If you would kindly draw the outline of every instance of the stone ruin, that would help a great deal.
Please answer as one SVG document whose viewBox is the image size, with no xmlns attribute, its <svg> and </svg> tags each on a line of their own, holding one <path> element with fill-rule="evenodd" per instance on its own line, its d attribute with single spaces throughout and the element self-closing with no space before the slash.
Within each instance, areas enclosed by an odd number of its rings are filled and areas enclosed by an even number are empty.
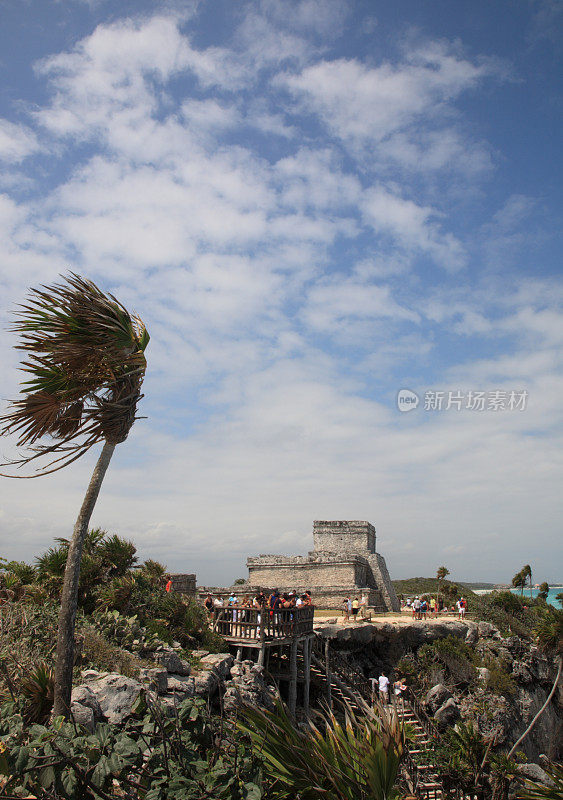
<svg viewBox="0 0 563 800">
<path fill-rule="evenodd" d="M 313 522 L 313 535 L 314 549 L 304 556 L 263 555 L 247 558 L 247 565 L 249 573 L 248 584 L 244 587 L 235 587 L 243 593 L 247 593 L 257 587 L 278 588 L 282 592 L 311 590 L 314 604 L 320 608 L 341 609 L 343 600 L 347 597 L 360 597 L 363 592 L 368 596 L 368 606 L 376 611 L 400 611 L 400 605 L 391 581 L 383 556 L 376 552 L 376 530 L 368 521 L 317 521 Z"/>
</svg>

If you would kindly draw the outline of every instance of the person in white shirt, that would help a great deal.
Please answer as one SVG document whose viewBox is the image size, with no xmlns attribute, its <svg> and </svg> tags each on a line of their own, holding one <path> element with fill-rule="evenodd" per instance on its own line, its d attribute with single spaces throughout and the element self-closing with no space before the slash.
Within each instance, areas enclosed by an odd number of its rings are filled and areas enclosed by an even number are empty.
<svg viewBox="0 0 563 800">
<path fill-rule="evenodd" d="M 378 680 L 379 689 L 379 693 L 380 699 L 383 704 L 387 704 L 389 700 L 389 680 L 382 670 Z"/>
</svg>

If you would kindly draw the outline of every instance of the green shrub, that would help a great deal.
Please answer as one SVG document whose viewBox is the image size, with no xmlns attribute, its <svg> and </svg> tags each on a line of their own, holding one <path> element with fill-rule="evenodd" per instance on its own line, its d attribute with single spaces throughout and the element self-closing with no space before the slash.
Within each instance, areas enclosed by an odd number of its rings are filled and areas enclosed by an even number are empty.
<svg viewBox="0 0 563 800">
<path fill-rule="evenodd" d="M 206 797 L 215 800 L 259 800 L 263 797 L 276 798 L 263 783 L 260 760 L 233 727 L 209 716 L 204 700 L 185 700 L 179 707 L 177 716 L 171 719 L 157 703 L 148 705 L 141 697 L 134 716 L 122 726 L 98 724 L 92 735 L 57 717 L 52 726 L 27 726 L 14 703 L 7 704 L 0 710 L 0 770 L 5 777 L 2 793 L 11 797 L 34 797 L 40 800 L 91 800 L 95 798 L 124 797 L 142 800 L 201 800 Z"/>
<path fill-rule="evenodd" d="M 526 605 L 524 599 L 509 591 L 502 591 L 504 592 L 493 593 L 490 602 L 492 607 L 496 608 L 500 608 L 509 613 L 520 612 L 523 610 L 523 606 Z"/>
<path fill-rule="evenodd" d="M 140 657 L 123 649 L 107 639 L 101 632 L 91 625 L 85 625 L 81 628 L 79 641 L 81 645 L 80 652 L 80 669 L 89 668 L 101 671 L 118 672 L 129 677 L 138 677 L 140 667 L 148 665 Z"/>
<path fill-rule="evenodd" d="M 431 672 L 436 666 L 440 666 L 444 672 L 444 680 L 452 682 L 469 684 L 475 681 L 477 676 L 476 663 L 476 656 L 473 650 L 462 640 L 454 636 L 449 636 L 429 644 L 423 645 L 418 651 L 418 659 L 425 672 Z"/>
<path fill-rule="evenodd" d="M 486 683 L 486 688 L 498 695 L 502 696 L 508 699 L 514 698 L 517 693 L 517 686 L 514 680 L 508 672 L 507 673 L 499 663 L 491 662 L 486 665 L 490 673 Z"/>
</svg>

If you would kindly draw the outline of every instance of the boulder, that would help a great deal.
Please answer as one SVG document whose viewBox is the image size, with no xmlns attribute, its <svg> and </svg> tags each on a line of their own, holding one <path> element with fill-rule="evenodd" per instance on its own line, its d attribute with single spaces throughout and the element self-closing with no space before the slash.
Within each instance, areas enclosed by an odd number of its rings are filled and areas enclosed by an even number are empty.
<svg viewBox="0 0 563 800">
<path fill-rule="evenodd" d="M 101 721 L 104 717 L 100 704 L 96 695 L 89 686 L 84 685 L 80 685 L 72 688 L 71 699 L 71 704 L 75 703 L 83 707 L 88 708 L 92 711 L 93 717 L 96 721 Z"/>
<path fill-rule="evenodd" d="M 454 724 L 461 716 L 458 706 L 452 696 L 434 713 L 434 719 L 441 728 Z"/>
<path fill-rule="evenodd" d="M 200 659 L 198 658 L 202 658 L 205 656 L 209 655 L 209 651 L 205 650 L 193 650 L 191 654 L 194 657 Z"/>
<path fill-rule="evenodd" d="M 477 624 L 471 621 L 466 621 L 467 628 L 467 632 L 465 637 L 465 641 L 469 646 L 473 646 L 477 643 L 479 636 L 479 632 Z"/>
<path fill-rule="evenodd" d="M 179 675 L 169 674 L 167 678 L 167 692 L 179 692 L 185 694 L 193 695 L 194 693 L 195 678 L 193 677 Z"/>
<path fill-rule="evenodd" d="M 144 683 L 148 683 L 149 687 L 160 694 L 164 694 L 168 688 L 168 671 L 163 667 L 159 667 L 155 668 L 143 668 L 139 670 L 139 680 Z"/>
<path fill-rule="evenodd" d="M 98 671 L 93 669 L 82 670 L 81 674 L 82 680 L 85 682 L 98 679 L 109 674 L 110 673 Z"/>
<path fill-rule="evenodd" d="M 203 671 L 193 676 L 194 678 L 194 693 L 199 696 L 210 697 L 216 692 L 219 682 L 217 674 L 211 670 Z"/>
<path fill-rule="evenodd" d="M 477 668 L 478 676 L 479 680 L 486 684 L 490 677 L 490 670 L 485 667 L 479 667 Z"/>
<path fill-rule="evenodd" d="M 70 706 L 72 720 L 78 725 L 86 729 L 91 733 L 95 730 L 96 722 L 94 713 L 92 709 L 77 702 L 71 702 L 71 708 Z"/>
<path fill-rule="evenodd" d="M 500 638 L 500 634 L 497 628 L 490 623 L 485 621 L 480 621 L 478 624 L 478 632 L 480 638 Z"/>
<path fill-rule="evenodd" d="M 432 713 L 436 712 L 444 703 L 452 697 L 451 692 L 441 682 L 430 689 L 426 695 L 425 700 L 425 704 L 429 711 Z"/>
<path fill-rule="evenodd" d="M 223 698 L 224 707 L 226 711 L 234 711 L 239 704 L 246 704 L 270 709 L 274 708 L 274 694 L 265 681 L 263 668 L 249 660 L 242 662 L 235 662 L 231 670 L 232 680 L 228 682 L 225 694 Z"/>
<path fill-rule="evenodd" d="M 88 688 L 93 692 L 97 699 L 104 717 L 109 723 L 118 724 L 131 714 L 133 706 L 143 689 L 142 684 L 138 681 L 116 673 L 111 673 L 88 683 Z"/>
<path fill-rule="evenodd" d="M 517 768 L 519 773 L 530 780 L 544 784 L 546 786 L 553 786 L 553 782 L 549 775 L 538 764 L 532 763 L 519 764 Z"/>
<path fill-rule="evenodd" d="M 189 675 L 191 671 L 191 665 L 186 661 L 181 659 L 175 651 L 171 649 L 165 649 L 155 653 L 155 660 L 170 673 L 182 675 Z"/>
<path fill-rule="evenodd" d="M 205 669 L 211 669 L 215 671 L 219 677 L 224 680 L 228 675 L 235 658 L 230 653 L 220 653 L 218 654 L 208 654 L 200 659 L 201 663 Z"/>
</svg>

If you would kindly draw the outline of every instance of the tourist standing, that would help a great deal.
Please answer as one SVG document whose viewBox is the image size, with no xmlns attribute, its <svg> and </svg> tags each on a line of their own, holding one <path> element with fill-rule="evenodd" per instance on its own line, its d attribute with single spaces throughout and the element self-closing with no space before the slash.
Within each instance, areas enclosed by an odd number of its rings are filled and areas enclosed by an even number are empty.
<svg viewBox="0 0 563 800">
<path fill-rule="evenodd" d="M 381 702 L 385 705 L 387 705 L 389 701 L 389 680 L 387 676 L 382 671 L 378 679 L 379 693 L 379 697 Z"/>
<path fill-rule="evenodd" d="M 367 601 L 368 599 L 366 594 L 362 593 L 359 606 L 359 616 L 365 619 L 366 615 Z"/>
<path fill-rule="evenodd" d="M 344 614 L 343 621 L 345 622 L 349 620 L 350 608 L 352 607 L 348 604 L 350 604 L 350 600 L 348 597 L 343 600 L 343 606 Z"/>
<path fill-rule="evenodd" d="M 352 602 L 352 612 L 354 621 L 357 617 L 359 611 L 360 603 L 358 597 L 356 596 Z"/>
</svg>

